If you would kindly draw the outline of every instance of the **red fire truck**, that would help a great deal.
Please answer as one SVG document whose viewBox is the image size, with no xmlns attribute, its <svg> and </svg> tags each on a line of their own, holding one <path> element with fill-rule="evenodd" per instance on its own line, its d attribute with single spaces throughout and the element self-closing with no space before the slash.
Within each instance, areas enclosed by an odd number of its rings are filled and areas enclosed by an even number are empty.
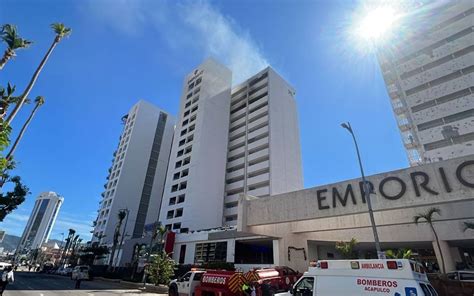
<svg viewBox="0 0 474 296">
<path fill-rule="evenodd" d="M 286 291 L 298 280 L 301 275 L 287 267 L 277 267 L 273 268 L 255 269 L 243 274 L 242 272 L 218 270 L 204 270 L 194 269 L 177 279 L 171 282 L 169 286 L 169 296 L 241 296 L 246 294 L 242 290 L 244 284 L 248 286 L 254 286 L 256 290 L 256 295 L 260 296 L 264 294 L 271 295 L 277 292 Z"/>
</svg>

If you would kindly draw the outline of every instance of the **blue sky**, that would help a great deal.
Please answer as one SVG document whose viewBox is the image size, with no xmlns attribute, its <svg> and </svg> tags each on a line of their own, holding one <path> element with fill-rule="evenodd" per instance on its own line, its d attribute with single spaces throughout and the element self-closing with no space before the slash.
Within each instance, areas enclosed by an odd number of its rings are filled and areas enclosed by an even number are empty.
<svg viewBox="0 0 474 296">
<path fill-rule="evenodd" d="M 99 200 L 121 129 L 120 119 L 138 99 L 145 99 L 174 114 L 178 112 L 180 92 L 184 75 L 210 55 L 232 68 L 235 83 L 270 64 L 296 88 L 299 117 L 305 188 L 360 176 L 351 136 L 339 126 L 342 121 L 350 121 L 357 134 L 366 171 L 371 174 L 402 168 L 408 164 L 380 71 L 373 55 L 362 50 L 347 36 L 352 18 L 361 1 L 340 0 L 312 1 L 271 0 L 215 1 L 80 0 L 0 0 L 0 22 L 17 24 L 22 36 L 35 42 L 30 49 L 21 51 L 0 73 L 0 85 L 10 81 L 22 90 L 54 37 L 48 25 L 53 22 L 63 22 L 73 29 L 71 37 L 61 42 L 43 71 L 30 96 L 44 95 L 46 103 L 39 111 L 16 154 L 19 163 L 16 173 L 23 177 L 31 192 L 26 202 L 0 224 L 8 233 L 21 235 L 37 195 L 43 191 L 56 191 L 66 198 L 52 233 L 52 238 L 61 238 L 61 233 L 72 227 L 86 238 L 90 238 L 89 226 L 95 218 Z M 16 130 L 29 111 L 30 105 L 22 111 L 15 123 Z"/>
</svg>

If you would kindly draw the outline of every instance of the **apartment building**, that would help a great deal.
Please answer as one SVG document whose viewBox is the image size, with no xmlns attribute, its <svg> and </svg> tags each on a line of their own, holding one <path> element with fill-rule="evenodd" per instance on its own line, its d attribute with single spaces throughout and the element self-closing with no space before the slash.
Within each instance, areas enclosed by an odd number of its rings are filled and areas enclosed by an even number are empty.
<svg viewBox="0 0 474 296">
<path fill-rule="evenodd" d="M 185 77 L 180 104 L 180 112 L 171 153 L 168 173 L 160 216 L 161 223 L 175 232 L 187 232 L 191 230 L 207 229 L 221 226 L 223 210 L 223 196 L 225 179 L 231 88 L 231 70 L 211 59 L 207 59 L 193 71 Z"/>
<path fill-rule="evenodd" d="M 294 89 L 270 67 L 268 67 L 239 85 L 233 88 L 231 98 L 228 151 L 227 155 L 226 178 L 224 205 L 223 225 L 228 226 L 236 225 L 238 200 L 239 196 L 243 194 L 259 197 L 278 194 L 303 189 L 303 184 L 298 123 Z"/>
<path fill-rule="evenodd" d="M 143 100 L 139 100 L 122 119 L 123 129 L 119 139 L 119 143 L 112 162 L 99 206 L 98 213 L 93 232 L 94 236 L 92 241 L 111 246 L 118 219 L 118 212 L 124 209 L 128 215 L 123 222 L 120 232 L 125 235 L 125 240 L 142 237 L 146 225 L 156 222 L 158 218 L 158 209 L 160 208 L 174 131 L 175 119 L 162 110 Z"/>
<path fill-rule="evenodd" d="M 64 200 L 65 199 L 56 193 L 51 191 L 49 192 L 44 192 L 39 195 L 36 201 L 33 209 L 23 233 L 17 251 L 20 254 L 29 250 L 37 249 L 41 247 L 43 243 L 47 243 L 52 229 L 56 220 L 59 210 Z"/>
<path fill-rule="evenodd" d="M 402 21 L 403 31 L 399 38 L 380 50 L 379 55 L 380 64 L 405 148 L 411 165 L 416 165 L 474 154 L 474 34 L 473 27 L 474 1 L 438 1 L 427 3 L 417 9 Z"/>
</svg>

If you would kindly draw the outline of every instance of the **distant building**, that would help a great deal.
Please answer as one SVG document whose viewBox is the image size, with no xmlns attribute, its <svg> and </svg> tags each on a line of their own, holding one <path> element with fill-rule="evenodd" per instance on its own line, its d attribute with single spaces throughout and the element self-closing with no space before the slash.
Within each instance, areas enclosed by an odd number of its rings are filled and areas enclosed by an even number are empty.
<svg viewBox="0 0 474 296">
<path fill-rule="evenodd" d="M 57 193 L 51 191 L 49 192 L 44 192 L 39 195 L 35 203 L 34 207 L 19 243 L 18 251 L 23 252 L 29 250 L 40 248 L 42 244 L 48 242 L 49 237 L 60 208 L 65 198 L 59 196 Z"/>
<path fill-rule="evenodd" d="M 98 215 L 95 224 L 92 241 L 107 245 L 112 245 L 115 230 L 118 220 L 118 213 L 122 210 L 127 210 L 129 214 L 122 224 L 120 235 L 125 234 L 125 240 L 141 238 L 144 232 L 146 224 L 151 224 L 157 221 L 163 192 L 174 129 L 175 120 L 170 115 L 146 101 L 139 100 L 123 118 L 123 128 L 109 173 L 98 211 Z M 117 258 L 120 258 L 120 246 L 116 252 Z"/>
<path fill-rule="evenodd" d="M 437 1 L 428 3 L 409 15 L 409 24 L 399 39 L 393 41 L 379 52 L 379 60 L 390 98 L 410 164 L 415 165 L 449 159 L 474 154 L 474 33 L 472 29 L 474 14 L 474 1 L 444 1 Z"/>
</svg>

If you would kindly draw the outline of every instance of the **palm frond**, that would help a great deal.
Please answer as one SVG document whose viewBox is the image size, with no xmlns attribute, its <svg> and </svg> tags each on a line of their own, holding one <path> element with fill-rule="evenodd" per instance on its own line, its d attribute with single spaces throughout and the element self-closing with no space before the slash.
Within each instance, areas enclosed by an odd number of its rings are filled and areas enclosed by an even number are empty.
<svg viewBox="0 0 474 296">
<path fill-rule="evenodd" d="M 54 23 L 50 25 L 52 26 L 51 27 L 55 33 L 56 33 L 57 37 L 62 38 L 67 36 L 71 34 L 72 31 L 71 28 L 66 27 L 63 23 Z"/>
</svg>

